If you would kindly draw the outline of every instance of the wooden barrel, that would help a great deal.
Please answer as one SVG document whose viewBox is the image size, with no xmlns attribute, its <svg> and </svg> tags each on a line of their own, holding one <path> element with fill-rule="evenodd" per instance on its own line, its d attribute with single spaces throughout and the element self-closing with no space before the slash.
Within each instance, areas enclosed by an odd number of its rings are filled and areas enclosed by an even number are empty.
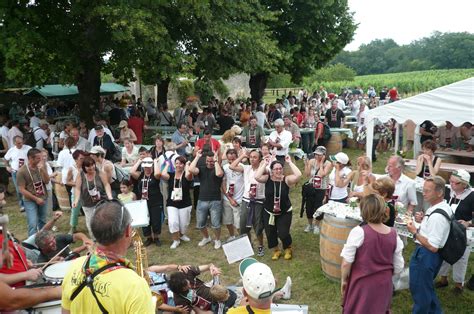
<svg viewBox="0 0 474 314">
<path fill-rule="evenodd" d="M 70 210 L 71 206 L 69 196 L 65 186 L 59 184 L 61 181 L 62 176 L 59 172 L 56 177 L 56 182 L 60 182 L 53 185 L 60 209 L 64 211 L 65 210 Z"/>
<path fill-rule="evenodd" d="M 332 133 L 332 135 L 329 141 L 326 146 L 327 150 L 327 153 L 330 155 L 337 154 L 337 153 L 342 151 L 342 139 L 340 134 L 338 133 Z"/>
<path fill-rule="evenodd" d="M 341 273 L 341 264 L 342 260 L 340 254 L 349 234 L 353 227 L 357 226 L 361 222 L 351 219 L 338 218 L 328 215 L 324 215 L 321 228 L 320 237 L 320 250 L 321 264 L 324 275 L 329 279 L 333 281 L 340 281 Z"/>
</svg>

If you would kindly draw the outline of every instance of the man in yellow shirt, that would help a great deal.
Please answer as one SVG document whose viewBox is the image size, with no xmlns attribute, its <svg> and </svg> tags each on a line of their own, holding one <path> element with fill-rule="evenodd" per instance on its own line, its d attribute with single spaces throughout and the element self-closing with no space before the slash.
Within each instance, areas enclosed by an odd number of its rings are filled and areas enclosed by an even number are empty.
<svg viewBox="0 0 474 314">
<path fill-rule="evenodd" d="M 124 257 L 132 241 L 131 216 L 118 200 L 99 202 L 91 221 L 91 230 L 98 244 L 91 255 L 75 260 L 65 277 L 62 286 L 62 301 L 63 313 L 155 313 L 155 307 L 152 303 L 151 291 L 148 283 L 133 270 L 133 265 Z"/>
<path fill-rule="evenodd" d="M 255 258 L 246 258 L 240 264 L 239 271 L 243 281 L 243 292 L 244 298 L 242 299 L 241 306 L 235 308 L 229 309 L 228 314 L 271 314 L 271 306 L 273 295 L 277 290 L 275 288 L 275 279 L 271 269 L 266 265 L 257 261 Z"/>
</svg>

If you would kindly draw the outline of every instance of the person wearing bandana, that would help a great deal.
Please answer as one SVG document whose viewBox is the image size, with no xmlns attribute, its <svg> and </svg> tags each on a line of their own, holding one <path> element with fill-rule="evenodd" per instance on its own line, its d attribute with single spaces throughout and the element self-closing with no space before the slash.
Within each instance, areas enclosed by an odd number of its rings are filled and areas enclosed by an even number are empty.
<svg viewBox="0 0 474 314">
<path fill-rule="evenodd" d="M 160 190 L 160 168 L 158 164 L 158 159 L 153 160 L 150 156 L 145 158 L 138 160 L 134 165 L 130 171 L 131 176 L 138 182 L 137 200 L 146 200 L 150 218 L 150 225 L 143 228 L 143 235 L 148 239 L 144 242 L 144 246 L 148 246 L 154 242 L 158 246 L 162 246 L 158 236 L 161 234 L 163 210 L 163 197 Z M 137 170 L 141 165 L 142 171 Z"/>
<path fill-rule="evenodd" d="M 333 100 L 331 104 L 331 108 L 327 110 L 325 116 L 325 120 L 324 122 L 328 124 L 330 128 L 342 128 L 344 125 L 344 120 L 345 116 L 342 110 L 338 108 L 338 102 L 336 98 L 335 100 Z"/>
<path fill-rule="evenodd" d="M 278 260 L 282 254 L 278 244 L 278 237 L 282 243 L 284 254 L 284 259 L 289 261 L 292 257 L 292 238 L 290 232 L 292 217 L 292 205 L 289 196 L 289 188 L 295 186 L 301 177 L 302 174 L 298 167 L 293 163 L 290 156 L 286 156 L 285 160 L 289 167 L 292 174 L 284 175 L 283 168 L 283 163 L 277 160 L 270 163 L 269 159 L 262 161 L 254 178 L 259 182 L 265 184 L 265 196 L 263 218 L 264 226 L 269 248 L 274 250 L 271 260 Z M 270 173 L 266 173 L 268 165 L 270 168 Z"/>
<path fill-rule="evenodd" d="M 43 227 L 46 223 L 48 208 L 47 204 L 48 194 L 46 187 L 50 180 L 47 170 L 43 163 L 41 163 L 41 151 L 35 148 L 31 148 L 27 154 L 28 162 L 19 169 L 17 175 L 17 181 L 19 190 L 23 197 L 28 225 L 28 235 L 30 236 Z"/>
<path fill-rule="evenodd" d="M 449 188 L 446 188 L 445 199 L 448 203 L 453 211 L 456 219 L 463 224 L 466 228 L 473 227 L 474 205 L 474 194 L 469 183 L 470 179 L 469 173 L 463 168 L 452 173 L 449 182 Z M 464 281 L 470 253 L 470 247 L 467 246 L 464 254 L 459 261 L 452 265 L 453 279 L 455 283 L 454 292 L 458 294 L 462 292 L 463 290 Z M 451 267 L 447 262 L 443 261 L 442 265 L 438 274 L 442 278 L 434 285 L 439 288 L 448 286 L 448 274 Z"/>
</svg>

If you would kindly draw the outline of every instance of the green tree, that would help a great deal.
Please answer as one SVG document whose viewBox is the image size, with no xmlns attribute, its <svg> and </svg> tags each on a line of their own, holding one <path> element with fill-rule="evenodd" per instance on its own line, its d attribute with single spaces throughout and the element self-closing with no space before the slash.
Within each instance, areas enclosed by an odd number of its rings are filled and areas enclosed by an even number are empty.
<svg viewBox="0 0 474 314">
<path fill-rule="evenodd" d="M 346 1 L 320 0 L 297 0 L 293 1 L 277 0 L 262 0 L 263 5 L 274 12 L 278 12 L 277 21 L 268 23 L 278 44 L 282 57 L 278 64 L 278 73 L 289 73 L 294 83 L 299 84 L 303 77 L 326 64 L 351 41 L 356 27 Z M 269 74 L 273 71 L 266 67 L 259 67 L 258 71 L 252 72 L 250 81 L 251 95 L 253 99 L 260 100 L 263 96 Z"/>
<path fill-rule="evenodd" d="M 40 85 L 53 81 L 63 83 L 76 83 L 79 91 L 80 116 L 87 122 L 91 122 L 92 114 L 99 106 L 100 74 L 102 69 L 107 73 L 112 73 L 123 82 L 133 77 L 132 70 L 139 58 L 141 51 L 139 43 L 145 40 L 149 42 L 158 42 L 167 31 L 160 22 L 159 9 L 160 1 L 155 2 L 142 0 L 132 1 L 96 0 L 83 1 L 71 0 L 42 1 L 8 0 L 1 10 L 3 21 L 2 31 L 5 41 L 3 48 L 5 54 L 7 77 L 25 85 Z"/>
<path fill-rule="evenodd" d="M 172 1 L 163 8 L 163 22 L 168 31 L 166 36 L 158 44 L 166 49 L 155 50 L 153 44 L 145 42 L 145 48 L 138 67 L 142 78 L 146 83 L 159 84 L 159 100 L 166 101 L 166 97 L 169 81 L 178 75 L 185 73 L 190 73 L 199 81 L 211 83 L 237 72 L 252 72 L 259 68 L 274 69 L 279 57 L 279 52 L 266 24 L 274 20 L 274 14 L 257 1 L 227 1 L 221 0 L 187 1 Z"/>
</svg>

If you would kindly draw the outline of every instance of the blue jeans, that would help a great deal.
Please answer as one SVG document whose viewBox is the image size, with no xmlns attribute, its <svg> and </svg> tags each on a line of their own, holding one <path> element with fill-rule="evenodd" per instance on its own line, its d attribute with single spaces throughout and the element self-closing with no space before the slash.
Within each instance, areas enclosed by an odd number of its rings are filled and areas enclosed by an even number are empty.
<svg viewBox="0 0 474 314">
<path fill-rule="evenodd" d="M 440 269 L 442 263 L 442 259 L 439 253 L 434 253 L 423 247 L 418 245 L 411 257 L 409 269 L 409 287 L 414 303 L 412 311 L 414 313 L 442 313 L 441 305 L 436 295 L 433 281 L 436 277 Z"/>
<path fill-rule="evenodd" d="M 27 218 L 28 230 L 28 236 L 31 236 L 39 230 L 46 224 L 48 208 L 48 203 L 46 198 L 44 205 L 39 205 L 32 201 L 24 200 L 24 204 Z"/>
<path fill-rule="evenodd" d="M 17 172 L 15 171 L 13 172 L 12 173 L 12 180 L 15 187 L 17 197 L 19 201 L 19 205 L 21 209 L 22 208 L 24 207 L 24 203 L 22 195 L 19 191 L 19 190 L 17 182 Z"/>
<path fill-rule="evenodd" d="M 208 215 L 210 215 L 211 219 L 211 227 L 214 229 L 218 229 L 221 227 L 222 207 L 222 202 L 217 200 L 213 201 L 204 201 L 198 200 L 196 211 L 196 223 L 198 229 L 205 229 Z"/>
<path fill-rule="evenodd" d="M 311 153 L 314 145 L 314 132 L 310 132 L 312 133 L 303 133 L 301 134 L 302 138 L 302 148 L 305 153 Z"/>
</svg>

